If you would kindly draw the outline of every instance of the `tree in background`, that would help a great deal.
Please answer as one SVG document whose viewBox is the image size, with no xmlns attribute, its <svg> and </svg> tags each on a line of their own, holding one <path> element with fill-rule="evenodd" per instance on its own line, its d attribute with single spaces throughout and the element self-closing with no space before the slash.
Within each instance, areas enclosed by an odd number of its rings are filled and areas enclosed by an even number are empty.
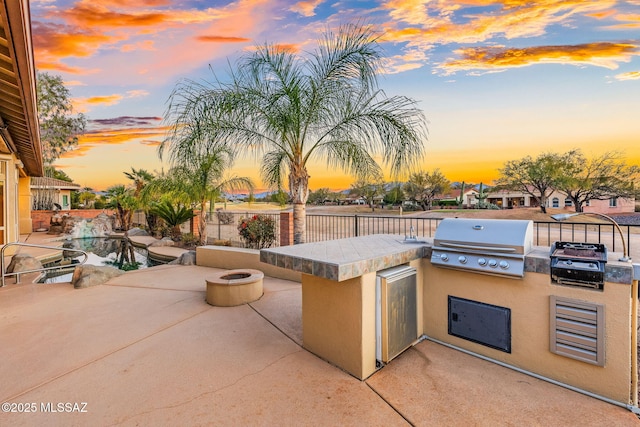
<svg viewBox="0 0 640 427">
<path fill-rule="evenodd" d="M 441 194 L 450 188 L 450 181 L 441 173 L 438 168 L 431 172 L 420 171 L 411 175 L 404 187 L 404 191 L 408 198 L 419 204 L 423 210 L 431 209 L 434 200 L 436 195 Z"/>
<path fill-rule="evenodd" d="M 279 190 L 271 195 L 271 201 L 277 203 L 281 208 L 285 207 L 289 200 L 289 195 L 285 192 L 283 190 L 279 189 Z"/>
<path fill-rule="evenodd" d="M 544 153 L 533 159 L 530 155 L 522 159 L 507 161 L 499 171 L 499 177 L 495 183 L 499 189 L 507 189 L 517 191 L 528 194 L 536 200 L 540 207 L 542 213 L 546 213 L 546 207 L 548 198 L 554 190 L 558 188 L 562 173 L 562 168 L 566 158 L 577 156 L 580 151 L 572 150 L 563 155 L 555 153 Z"/>
<path fill-rule="evenodd" d="M 310 191 L 308 199 L 308 203 L 315 204 L 315 205 L 324 204 L 326 200 L 328 200 L 331 194 L 330 188 L 321 188 L 314 191 Z"/>
<path fill-rule="evenodd" d="M 65 86 L 61 77 L 42 72 L 37 72 L 37 106 L 40 129 L 40 135 L 43 147 L 43 158 L 45 165 L 50 165 L 64 153 L 72 149 L 78 142 L 78 137 L 84 133 L 86 126 L 86 117 L 81 113 L 74 115 L 69 91 Z"/>
<path fill-rule="evenodd" d="M 73 182 L 73 179 L 67 175 L 64 171 L 55 168 L 52 166 L 48 165 L 44 167 L 45 176 L 64 181 L 69 182 Z"/>
<path fill-rule="evenodd" d="M 77 192 L 72 192 L 72 195 L 77 193 L 77 203 L 85 208 L 89 208 L 94 207 L 94 201 L 96 200 L 97 196 L 90 187 L 84 187 L 81 191 Z"/>
<path fill-rule="evenodd" d="M 404 200 L 405 196 L 404 192 L 402 188 L 402 184 L 397 183 L 385 194 L 384 199 L 384 204 L 395 205 L 401 204 Z"/>
<path fill-rule="evenodd" d="M 557 189 L 565 193 L 573 203 L 576 212 L 582 212 L 585 205 L 592 200 L 606 200 L 616 198 L 631 198 L 637 196 L 637 184 L 640 177 L 640 168 L 636 165 L 628 166 L 619 152 L 607 152 L 591 159 L 586 159 L 580 150 L 573 150 L 561 156 L 561 163 L 558 169 Z"/>
<path fill-rule="evenodd" d="M 361 197 L 369 206 L 374 213 L 375 209 L 375 200 L 385 195 L 385 184 L 381 175 L 374 175 L 370 177 L 359 177 L 350 187 L 349 192 L 350 196 Z"/>
<path fill-rule="evenodd" d="M 208 147 L 208 152 L 193 152 L 183 158 L 178 156 L 173 159 L 174 166 L 165 174 L 153 180 L 147 187 L 149 191 L 164 193 L 172 200 L 187 206 L 192 206 L 199 210 L 199 229 L 200 243 L 206 243 L 206 205 L 208 201 L 212 204 L 223 193 L 249 189 L 253 190 L 253 182 L 247 177 L 236 177 L 224 178 L 226 170 L 232 167 L 232 152 L 225 147 L 217 146 Z"/>
<path fill-rule="evenodd" d="M 230 83 L 224 83 L 215 78 L 212 84 L 189 81 L 180 82 L 173 91 L 165 118 L 170 123 L 172 131 L 160 147 L 160 154 L 167 148 L 173 158 L 185 158 L 192 152 L 194 144 L 213 145 L 226 142 L 238 155 L 260 158 L 263 183 L 273 188 L 282 189 L 286 180 L 293 203 L 294 229 L 294 243 L 305 243 L 306 204 L 309 193 L 309 176 L 307 168 L 309 162 L 323 160 L 332 168 L 338 168 L 354 174 L 368 174 L 381 169 L 373 158 L 378 154 L 394 175 L 402 173 L 422 160 L 426 135 L 426 120 L 413 99 L 401 96 L 387 97 L 377 84 L 377 76 L 384 62 L 377 37 L 369 26 L 347 25 L 340 28 L 337 33 L 326 32 L 314 53 L 304 56 L 278 45 L 260 46 L 243 56 L 230 71 Z"/>
</svg>

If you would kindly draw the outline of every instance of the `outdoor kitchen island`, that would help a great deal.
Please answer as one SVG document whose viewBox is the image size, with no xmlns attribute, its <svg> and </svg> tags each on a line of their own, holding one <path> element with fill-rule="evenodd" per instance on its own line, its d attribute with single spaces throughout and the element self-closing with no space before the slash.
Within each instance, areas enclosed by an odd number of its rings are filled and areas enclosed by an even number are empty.
<svg viewBox="0 0 640 427">
<path fill-rule="evenodd" d="M 433 239 L 406 242 L 402 235 L 370 235 L 366 236 L 260 250 L 260 258 L 263 262 L 302 273 L 302 305 L 303 345 L 308 350 L 360 379 L 366 379 L 387 362 L 379 360 L 379 310 L 380 300 L 376 301 L 376 288 L 380 289 L 379 272 L 405 265 L 415 270 L 415 325 L 415 341 L 426 338 L 557 382 L 631 408 L 637 406 L 637 297 L 637 279 L 632 264 L 617 262 L 614 254 L 609 254 L 603 289 L 553 284 L 550 278 L 549 247 L 534 247 L 525 257 L 523 278 L 510 278 L 445 268 L 432 263 Z M 488 340 L 473 335 L 474 330 L 486 328 L 490 329 Z M 575 325 L 578 333 L 562 330 L 565 324 Z M 407 306 L 406 294 L 401 294 L 404 300 L 390 305 Z M 491 341 L 493 327 L 499 337 L 498 344 Z"/>
</svg>

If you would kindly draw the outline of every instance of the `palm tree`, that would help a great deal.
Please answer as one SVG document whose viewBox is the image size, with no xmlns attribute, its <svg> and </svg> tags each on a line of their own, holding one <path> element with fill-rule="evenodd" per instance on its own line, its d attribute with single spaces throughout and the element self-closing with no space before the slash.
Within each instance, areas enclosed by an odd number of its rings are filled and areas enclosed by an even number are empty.
<svg viewBox="0 0 640 427">
<path fill-rule="evenodd" d="M 264 183 L 280 190 L 286 178 L 294 207 L 294 243 L 303 243 L 305 239 L 305 206 L 309 193 L 309 176 L 307 166 L 313 161 L 324 160 L 329 168 L 339 168 L 352 174 L 369 176 L 382 170 L 373 157 L 379 155 L 394 175 L 399 175 L 422 159 L 427 130 L 425 118 L 413 99 L 397 96 L 388 98 L 377 86 L 377 76 L 383 60 L 377 38 L 369 26 L 345 25 L 335 34 L 328 31 L 320 41 L 317 50 L 306 57 L 274 45 L 265 45 L 241 58 L 234 69 L 230 70 L 230 83 L 223 83 L 215 78 L 213 83 L 202 83 L 186 80 L 179 83 L 173 91 L 165 118 L 173 129 L 160 147 L 160 155 L 167 148 L 172 157 L 185 157 L 200 145 L 227 144 L 237 154 L 262 158 L 261 173 Z"/>
<path fill-rule="evenodd" d="M 115 209 L 122 228 L 126 234 L 131 227 L 132 214 L 138 206 L 138 200 L 133 195 L 132 190 L 127 188 L 123 185 L 113 185 L 107 189 L 107 196 L 109 199 L 109 206 Z"/>
<path fill-rule="evenodd" d="M 181 235 L 180 225 L 194 217 L 193 210 L 181 205 L 176 206 L 167 201 L 165 201 L 158 204 L 152 208 L 152 212 L 163 220 L 170 228 L 171 237 L 174 239 L 179 239 Z"/>
<path fill-rule="evenodd" d="M 134 197 L 138 197 L 145 185 L 155 178 L 154 177 L 153 174 L 144 169 L 136 169 L 132 167 L 130 172 L 124 172 L 125 176 L 133 182 L 134 186 Z"/>
<path fill-rule="evenodd" d="M 157 202 L 149 192 L 144 192 L 145 187 L 155 179 L 155 175 L 144 169 L 136 169 L 131 166 L 131 172 L 123 172 L 127 178 L 133 181 L 133 197 L 140 201 L 140 206 L 144 211 L 146 224 L 149 232 L 154 233 L 157 227 L 157 216 L 154 212 L 153 209 Z"/>
<path fill-rule="evenodd" d="M 236 177 L 224 178 L 225 171 L 232 166 L 232 153 L 224 146 L 210 147 L 208 152 L 191 153 L 188 157 L 174 159 L 174 165 L 165 176 L 155 179 L 148 187 L 150 191 L 163 191 L 171 198 L 178 202 L 189 205 L 194 205 L 199 211 L 199 225 L 198 230 L 201 243 L 206 243 L 206 204 L 213 201 L 225 192 L 230 192 L 242 189 L 253 189 L 253 182 L 247 177 Z"/>
</svg>

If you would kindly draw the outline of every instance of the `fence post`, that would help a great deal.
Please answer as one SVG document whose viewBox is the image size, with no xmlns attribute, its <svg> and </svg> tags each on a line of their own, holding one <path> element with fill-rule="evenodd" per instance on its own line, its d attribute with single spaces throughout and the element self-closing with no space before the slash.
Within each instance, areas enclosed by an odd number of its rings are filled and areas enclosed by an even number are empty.
<svg viewBox="0 0 640 427">
<path fill-rule="evenodd" d="M 293 239 L 294 235 L 293 230 L 293 212 L 280 212 L 280 246 L 286 246 L 293 245 Z"/>
<path fill-rule="evenodd" d="M 355 223 L 354 221 L 355 227 L 355 235 L 357 238 L 359 234 L 358 227 L 358 214 L 354 215 Z"/>
</svg>

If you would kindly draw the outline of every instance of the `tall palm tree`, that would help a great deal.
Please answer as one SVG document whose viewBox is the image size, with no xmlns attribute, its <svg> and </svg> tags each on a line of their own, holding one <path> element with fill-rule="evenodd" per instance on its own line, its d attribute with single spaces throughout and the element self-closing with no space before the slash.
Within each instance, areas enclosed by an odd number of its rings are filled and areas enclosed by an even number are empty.
<svg viewBox="0 0 640 427">
<path fill-rule="evenodd" d="M 224 83 L 214 77 L 213 83 L 202 83 L 186 80 L 179 83 L 172 93 L 166 117 L 173 129 L 160 148 L 160 154 L 167 148 L 173 157 L 183 157 L 198 145 L 227 144 L 236 154 L 261 158 L 261 177 L 267 185 L 281 189 L 286 178 L 294 206 L 294 243 L 303 243 L 305 239 L 305 206 L 309 193 L 309 175 L 307 167 L 313 161 L 324 160 L 329 168 L 339 168 L 352 174 L 369 176 L 381 171 L 374 158 L 378 154 L 394 175 L 399 175 L 421 160 L 427 133 L 426 120 L 413 99 L 400 96 L 388 97 L 377 87 L 377 78 L 383 60 L 376 36 L 370 27 L 352 24 L 343 26 L 335 34 L 327 30 L 314 53 L 303 56 L 275 45 L 265 45 L 242 57 L 230 72 L 230 83 Z"/>
<path fill-rule="evenodd" d="M 206 202 L 214 200 L 225 192 L 229 192 L 246 189 L 253 190 L 253 182 L 247 177 L 233 177 L 225 178 L 225 173 L 232 165 L 232 152 L 225 147 L 218 146 L 212 147 L 207 151 L 193 152 L 185 158 L 174 158 L 174 165 L 167 174 L 152 181 L 145 189 L 149 191 L 164 191 L 172 200 L 196 207 L 199 211 L 199 225 L 198 230 L 201 243 L 206 243 Z"/>
</svg>

